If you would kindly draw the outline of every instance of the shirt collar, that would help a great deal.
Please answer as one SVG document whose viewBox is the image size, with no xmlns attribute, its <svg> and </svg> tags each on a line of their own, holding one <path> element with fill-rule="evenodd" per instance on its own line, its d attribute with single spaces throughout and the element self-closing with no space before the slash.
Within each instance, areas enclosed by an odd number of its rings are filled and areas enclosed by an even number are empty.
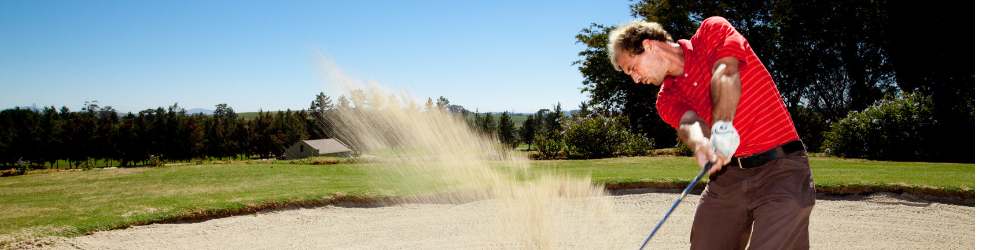
<svg viewBox="0 0 1000 250">
<path fill-rule="evenodd" d="M 689 40 L 685 39 L 681 39 L 677 41 L 677 42 L 684 53 L 683 54 L 685 64 L 684 68 L 684 72 L 682 76 L 672 77 L 666 77 L 662 83 L 661 88 L 668 88 L 674 85 L 678 81 L 676 80 L 687 78 L 689 72 L 691 72 L 690 66 L 693 64 L 690 63 L 694 53 L 694 49 L 692 44 Z"/>
</svg>

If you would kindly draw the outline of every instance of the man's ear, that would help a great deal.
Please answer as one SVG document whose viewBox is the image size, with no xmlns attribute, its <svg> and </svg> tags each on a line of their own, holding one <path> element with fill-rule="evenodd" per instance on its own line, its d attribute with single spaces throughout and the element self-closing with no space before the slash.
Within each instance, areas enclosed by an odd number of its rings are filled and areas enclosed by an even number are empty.
<svg viewBox="0 0 1000 250">
<path fill-rule="evenodd" d="M 648 51 L 652 50 L 653 46 L 653 40 L 648 39 L 644 39 L 642 42 L 642 44 L 644 51 Z"/>
</svg>

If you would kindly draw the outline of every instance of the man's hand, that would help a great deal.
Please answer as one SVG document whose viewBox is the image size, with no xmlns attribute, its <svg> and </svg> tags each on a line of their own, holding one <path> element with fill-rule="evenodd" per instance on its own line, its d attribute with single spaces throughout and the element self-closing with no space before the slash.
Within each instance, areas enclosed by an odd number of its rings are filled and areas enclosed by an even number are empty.
<svg viewBox="0 0 1000 250">
<path fill-rule="evenodd" d="M 684 142 L 693 150 L 695 159 L 699 167 L 703 167 L 709 161 L 715 162 L 709 171 L 709 175 L 719 170 L 724 163 L 724 159 L 720 155 L 716 154 L 714 149 L 710 140 L 704 136 L 700 119 L 692 118 L 688 118 L 692 120 L 689 123 L 681 125 L 679 134 Z M 694 113 L 689 111 L 691 117 Z"/>
<path fill-rule="evenodd" d="M 703 138 L 697 141 L 692 141 L 695 145 L 694 152 L 694 156 L 697 162 L 699 167 L 703 167 L 710 159 L 714 163 L 708 172 L 710 175 L 720 170 L 725 163 L 726 159 L 723 159 L 721 155 L 717 154 L 708 139 Z"/>
<path fill-rule="evenodd" d="M 740 143 L 740 137 L 732 122 L 724 121 L 716 121 L 713 125 L 711 130 L 713 135 L 709 139 L 715 151 L 723 159 L 723 164 L 728 164 L 738 148 Z"/>
</svg>

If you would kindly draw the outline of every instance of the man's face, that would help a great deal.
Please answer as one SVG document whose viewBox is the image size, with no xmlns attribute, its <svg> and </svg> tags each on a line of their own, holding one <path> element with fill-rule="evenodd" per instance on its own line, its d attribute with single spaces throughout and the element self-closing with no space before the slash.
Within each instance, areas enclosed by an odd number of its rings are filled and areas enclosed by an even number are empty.
<svg viewBox="0 0 1000 250">
<path fill-rule="evenodd" d="M 666 77 L 669 65 L 663 58 L 658 56 L 652 50 L 647 50 L 637 55 L 623 51 L 619 52 L 616 60 L 623 71 L 631 77 L 635 83 L 660 85 Z"/>
</svg>

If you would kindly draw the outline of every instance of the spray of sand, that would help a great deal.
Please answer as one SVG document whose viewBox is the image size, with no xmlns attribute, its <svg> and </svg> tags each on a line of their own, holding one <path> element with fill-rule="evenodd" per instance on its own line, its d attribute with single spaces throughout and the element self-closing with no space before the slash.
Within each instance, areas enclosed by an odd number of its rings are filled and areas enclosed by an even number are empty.
<svg viewBox="0 0 1000 250">
<path fill-rule="evenodd" d="M 542 249 L 565 248 L 581 243 L 569 241 L 583 235 L 592 235 L 586 246 L 604 249 L 630 247 L 620 235 L 611 234 L 622 220 L 612 210 L 612 204 L 597 198 L 606 194 L 602 187 L 593 185 L 589 178 L 531 171 L 531 163 L 524 155 L 502 145 L 496 138 L 485 135 L 471 128 L 461 115 L 442 109 L 418 104 L 404 93 L 388 91 L 372 82 L 362 84 L 346 75 L 329 60 L 322 60 L 332 84 L 350 94 L 351 106 L 340 105 L 328 118 L 331 125 L 330 133 L 373 161 L 370 173 L 379 186 L 394 185 L 394 191 L 420 202 L 455 203 L 489 199 L 499 203 L 494 218 L 483 218 L 483 222 L 496 224 L 493 231 L 480 233 L 479 239 L 490 246 Z"/>
</svg>

